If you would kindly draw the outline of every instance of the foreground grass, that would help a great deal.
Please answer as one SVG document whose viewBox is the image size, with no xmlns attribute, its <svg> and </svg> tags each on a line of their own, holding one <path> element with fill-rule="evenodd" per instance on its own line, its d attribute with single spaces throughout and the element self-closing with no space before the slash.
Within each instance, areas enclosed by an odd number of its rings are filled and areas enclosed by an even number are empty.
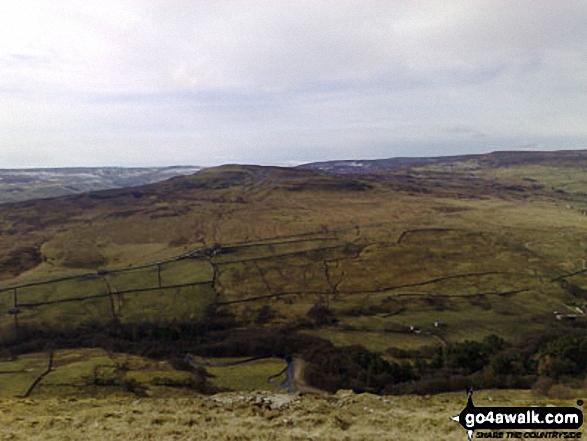
<svg viewBox="0 0 587 441">
<path fill-rule="evenodd" d="M 466 403 L 466 393 L 450 393 L 428 396 L 380 396 L 341 391 L 333 395 L 323 393 L 303 395 L 283 393 L 267 384 L 266 378 L 283 368 L 283 361 L 276 359 L 261 360 L 236 367 L 210 368 L 215 386 L 235 388 L 238 392 L 225 392 L 210 396 L 200 395 L 186 388 L 162 387 L 157 379 L 173 379 L 179 383 L 188 372 L 176 371 L 167 363 L 129 355 L 107 353 L 101 349 L 56 350 L 54 368 L 27 399 L 16 398 L 7 392 L 22 392 L 34 376 L 44 369 L 47 354 L 33 354 L 0 363 L 0 368 L 7 373 L 0 376 L 0 388 L 5 392 L 0 398 L 0 439 L 25 440 L 99 439 L 104 440 L 134 439 L 155 440 L 431 440 L 437 441 L 466 439 L 465 430 L 447 418 L 460 412 Z M 535 395 L 533 391 L 510 390 L 475 391 L 475 405 L 480 406 L 576 406 L 577 400 L 587 398 L 586 383 L 576 382 L 574 389 L 567 386 L 555 386 L 548 392 L 550 397 Z M 145 387 L 148 395 L 139 397 L 115 384 L 96 386 L 91 381 L 97 365 L 102 376 L 109 373 L 134 379 Z M 227 363 L 239 359 L 206 359 L 211 364 Z"/>
<path fill-rule="evenodd" d="M 24 400 L 0 399 L 0 438 L 20 440 L 75 439 L 214 440 L 397 440 L 466 440 L 466 433 L 458 424 L 449 421 L 448 417 L 461 411 L 465 403 L 465 394 L 445 394 L 429 397 L 382 397 L 366 394 L 357 395 L 346 391 L 341 391 L 335 395 L 308 395 L 304 396 L 273 394 L 267 392 L 227 393 L 207 397 L 144 399 L 122 397 L 103 399 L 63 399 L 53 398 Z M 481 391 L 476 394 L 476 405 L 481 406 L 522 406 L 551 404 L 573 406 L 576 400 L 559 401 L 533 397 L 528 391 Z M 587 430 L 582 428 L 583 437 L 587 434 Z"/>
</svg>

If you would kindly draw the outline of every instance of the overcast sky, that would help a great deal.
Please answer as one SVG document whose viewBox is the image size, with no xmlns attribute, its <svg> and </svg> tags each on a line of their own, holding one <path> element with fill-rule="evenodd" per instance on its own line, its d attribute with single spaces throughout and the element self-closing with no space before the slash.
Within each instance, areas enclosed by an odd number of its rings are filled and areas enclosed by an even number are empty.
<svg viewBox="0 0 587 441">
<path fill-rule="evenodd" d="M 0 0 L 0 167 L 189 165 L 217 165 L 227 163 L 286 164 L 323 160 L 478 153 L 499 150 L 546 150 L 587 148 L 587 2 L 583 0 L 414 0 L 358 1 L 284 0 L 276 1 L 168 0 Z"/>
</svg>

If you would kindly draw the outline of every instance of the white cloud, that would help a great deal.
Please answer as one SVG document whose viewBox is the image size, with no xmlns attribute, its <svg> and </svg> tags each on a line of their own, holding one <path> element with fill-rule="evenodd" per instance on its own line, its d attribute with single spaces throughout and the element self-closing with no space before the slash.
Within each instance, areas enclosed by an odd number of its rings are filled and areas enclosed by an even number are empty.
<svg viewBox="0 0 587 441">
<path fill-rule="evenodd" d="M 587 139 L 587 26 L 587 5 L 583 0 L 555 2 L 545 0 L 393 1 L 300 0 L 295 2 L 198 0 L 106 0 L 98 2 L 23 0 L 0 1 L 0 166 L 37 165 L 186 163 L 209 165 L 224 162 L 283 162 L 348 157 L 464 153 L 526 144 L 555 148 L 584 147 Z"/>
</svg>

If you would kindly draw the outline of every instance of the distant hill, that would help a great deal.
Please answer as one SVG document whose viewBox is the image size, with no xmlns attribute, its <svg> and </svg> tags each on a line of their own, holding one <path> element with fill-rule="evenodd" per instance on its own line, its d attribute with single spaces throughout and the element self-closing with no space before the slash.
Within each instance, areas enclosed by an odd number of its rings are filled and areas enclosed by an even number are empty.
<svg viewBox="0 0 587 441">
<path fill-rule="evenodd" d="M 174 166 L 168 167 L 129 168 L 117 167 L 75 168 L 44 168 L 22 169 L 0 169 L 0 203 L 13 202 L 75 194 L 99 190 L 137 186 L 162 181 L 177 176 L 187 175 L 199 171 L 202 167 L 192 166 Z"/>
<path fill-rule="evenodd" d="M 587 162 L 587 150 L 572 150 L 570 151 L 538 152 L 514 151 L 502 151 L 485 154 L 433 157 L 404 157 L 370 160 L 338 160 L 309 163 L 298 166 L 298 168 L 309 170 L 319 170 L 332 173 L 361 173 L 385 170 L 396 170 L 438 164 L 469 164 L 472 168 L 505 167 L 517 165 L 534 165 L 538 164 L 575 166 L 577 161 L 582 162 Z"/>
</svg>

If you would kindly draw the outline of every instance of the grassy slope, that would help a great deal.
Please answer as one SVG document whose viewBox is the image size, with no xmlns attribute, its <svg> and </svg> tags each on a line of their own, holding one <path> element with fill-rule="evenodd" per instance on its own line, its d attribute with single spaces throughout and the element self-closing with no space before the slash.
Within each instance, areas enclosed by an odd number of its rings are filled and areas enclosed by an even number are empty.
<svg viewBox="0 0 587 441">
<path fill-rule="evenodd" d="M 367 394 L 357 395 L 342 391 L 333 396 L 314 396 L 290 397 L 285 402 L 269 394 L 226 394 L 205 398 L 163 398 L 156 400 L 139 400 L 129 397 L 112 397 L 108 399 L 39 399 L 19 401 L 12 399 L 0 399 L 0 437 L 7 439 L 45 440 L 50 439 L 162 439 L 207 440 L 229 439 L 282 440 L 316 439 L 331 440 L 349 439 L 356 440 L 427 440 L 442 441 L 467 439 L 465 430 L 455 422 L 449 421 L 449 417 L 461 411 L 466 401 L 463 393 L 455 394 L 443 394 L 431 397 L 379 397 Z M 554 400 L 532 397 L 527 391 L 483 391 L 477 393 L 475 401 L 478 406 L 522 406 L 554 404 L 561 406 L 575 405 L 572 400 Z M 581 431 L 583 438 L 587 433 L 584 427 Z M 272 410 L 271 403 L 279 407 Z"/>
<path fill-rule="evenodd" d="M 198 319 L 211 301 L 227 302 L 243 325 L 255 321 L 261 307 L 268 305 L 275 314 L 267 326 L 282 324 L 306 313 L 317 301 L 328 301 L 340 324 L 306 331 L 342 344 L 359 343 L 382 353 L 388 347 L 410 348 L 474 338 L 496 333 L 512 341 L 526 331 L 543 328 L 554 321 L 552 310 L 567 311 L 585 301 L 572 296 L 553 278 L 583 269 L 587 228 L 581 206 L 587 186 L 581 174 L 587 164 L 584 156 L 563 161 L 521 161 L 513 158 L 473 159 L 364 176 L 328 176 L 306 171 L 274 168 L 227 166 L 145 187 L 0 206 L 0 248 L 6 256 L 28 247 L 39 249 L 43 263 L 36 266 L 25 260 L 3 265 L 4 286 L 65 274 L 74 274 L 102 268 L 120 268 L 165 258 L 190 250 L 219 243 L 226 248 L 222 254 L 164 264 L 161 271 L 163 285 L 215 280 L 215 285 L 137 293 L 22 309 L 21 323 L 81 323 L 90 319 L 108 321 L 115 315 L 123 321 Z M 18 290 L 19 302 L 40 302 L 105 293 L 107 282 L 114 291 L 154 287 L 157 283 L 156 267 L 112 274 L 102 279 L 70 281 Z M 0 303 L 5 310 L 13 304 L 12 291 L 0 292 Z M 14 319 L 7 315 L 0 317 L 0 326 L 9 330 Z M 568 279 L 582 287 L 587 281 L 581 273 Z M 422 328 L 421 334 L 408 333 L 410 325 Z M 443 321 L 447 327 L 434 328 L 434 321 Z M 265 296 L 253 302 L 229 303 Z M 16 279 L 10 275 L 27 268 Z"/>
</svg>

